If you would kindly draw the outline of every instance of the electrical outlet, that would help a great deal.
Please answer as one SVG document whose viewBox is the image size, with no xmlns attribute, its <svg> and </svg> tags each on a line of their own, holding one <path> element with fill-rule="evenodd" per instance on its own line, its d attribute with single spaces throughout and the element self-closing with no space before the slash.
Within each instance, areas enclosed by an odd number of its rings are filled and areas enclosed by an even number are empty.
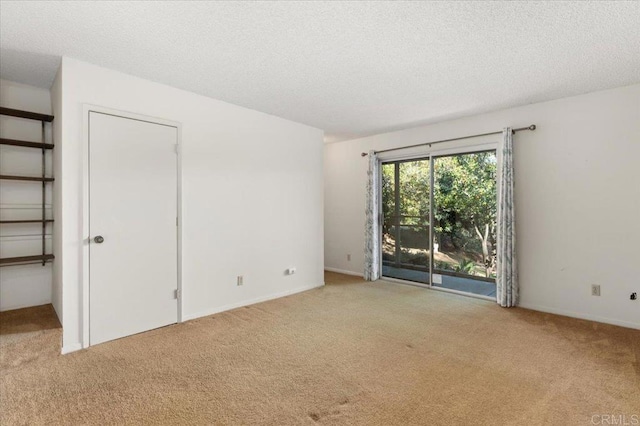
<svg viewBox="0 0 640 426">
<path fill-rule="evenodd" d="M 591 292 L 592 296 L 600 296 L 601 294 L 600 289 L 600 285 L 596 285 L 594 283 L 591 287 Z"/>
<path fill-rule="evenodd" d="M 351 261 L 351 254 L 347 254 L 347 261 Z"/>
<path fill-rule="evenodd" d="M 241 275 L 239 276 L 237 276 L 237 286 L 242 286 L 243 284 L 243 276 Z"/>
<path fill-rule="evenodd" d="M 292 275 L 296 273 L 296 269 L 295 267 L 291 267 L 286 270 L 286 274 L 288 275 Z"/>
</svg>

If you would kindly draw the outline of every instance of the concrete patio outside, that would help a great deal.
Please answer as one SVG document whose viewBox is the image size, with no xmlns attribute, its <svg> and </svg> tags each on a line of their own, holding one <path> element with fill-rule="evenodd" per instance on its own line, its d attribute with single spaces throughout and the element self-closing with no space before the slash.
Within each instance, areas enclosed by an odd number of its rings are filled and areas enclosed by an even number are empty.
<svg viewBox="0 0 640 426">
<path fill-rule="evenodd" d="M 492 297 L 496 297 L 496 287 L 495 282 L 489 282 L 472 278 L 458 277 L 447 275 L 441 275 L 442 279 L 442 283 L 433 283 L 434 287 L 439 287 L 478 295 Z M 425 284 L 429 284 L 429 272 L 395 267 L 387 265 L 383 265 L 381 274 L 385 277 L 407 280 Z"/>
</svg>

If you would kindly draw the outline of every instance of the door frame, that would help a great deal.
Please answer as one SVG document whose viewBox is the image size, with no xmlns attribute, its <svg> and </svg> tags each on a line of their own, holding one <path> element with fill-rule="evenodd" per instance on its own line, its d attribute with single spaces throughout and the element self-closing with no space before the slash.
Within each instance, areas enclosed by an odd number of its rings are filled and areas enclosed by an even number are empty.
<svg viewBox="0 0 640 426">
<path fill-rule="evenodd" d="M 182 126 L 180 122 L 90 104 L 83 104 L 83 114 L 82 191 L 82 257 L 81 312 L 81 342 L 82 348 L 90 347 L 90 301 L 89 297 L 90 285 L 90 276 L 89 272 L 90 264 L 89 250 L 90 238 L 89 220 L 90 216 L 90 206 L 89 202 L 90 190 L 89 146 L 90 140 L 89 118 L 91 112 L 167 126 L 177 128 L 176 178 L 177 188 L 177 224 L 176 228 L 177 252 L 177 287 L 178 291 L 177 308 L 177 323 L 183 322 L 183 304 L 184 296 L 182 282 L 182 231 L 183 227 L 182 220 Z"/>
<path fill-rule="evenodd" d="M 500 192 L 500 181 L 499 177 L 502 166 L 502 156 L 500 150 L 500 143 L 492 138 L 487 138 L 482 141 L 469 142 L 452 147 L 439 147 L 416 150 L 409 153 L 384 156 L 377 161 L 378 175 L 381 176 L 382 172 L 382 164 L 398 161 L 424 160 L 428 159 L 430 167 L 431 183 L 432 189 L 434 184 L 433 180 L 434 176 L 432 172 L 433 164 L 435 158 L 453 155 L 495 150 L 496 152 L 496 166 L 497 170 L 496 183 L 497 196 Z M 388 277 L 382 275 L 382 220 L 378 222 L 379 230 L 379 242 L 380 276 L 386 280 L 403 284 L 439 291 L 457 294 L 474 298 L 495 301 L 495 297 L 484 296 L 436 286 L 433 285 L 433 230 L 431 224 L 429 231 L 430 237 L 429 280 L 428 284 Z M 382 215 L 382 177 L 380 180 L 378 189 L 380 196 L 378 202 L 380 215 Z M 433 202 L 431 199 L 430 203 L 430 225 L 433 221 Z"/>
</svg>

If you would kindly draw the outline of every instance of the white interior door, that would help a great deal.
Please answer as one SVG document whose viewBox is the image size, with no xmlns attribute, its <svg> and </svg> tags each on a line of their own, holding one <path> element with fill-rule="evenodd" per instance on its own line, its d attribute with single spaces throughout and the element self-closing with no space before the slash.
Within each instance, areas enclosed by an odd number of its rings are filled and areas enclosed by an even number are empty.
<svg viewBox="0 0 640 426">
<path fill-rule="evenodd" d="M 177 128 L 169 126 L 95 112 L 89 112 L 89 213 L 90 245 L 89 298 L 90 344 L 96 344 L 171 324 L 177 322 L 177 178 Z"/>
</svg>

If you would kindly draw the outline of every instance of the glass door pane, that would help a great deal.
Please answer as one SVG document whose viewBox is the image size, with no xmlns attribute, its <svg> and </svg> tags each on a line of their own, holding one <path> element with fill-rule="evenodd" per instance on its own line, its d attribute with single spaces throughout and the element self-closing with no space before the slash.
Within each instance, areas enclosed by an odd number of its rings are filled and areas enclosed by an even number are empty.
<svg viewBox="0 0 640 426">
<path fill-rule="evenodd" d="M 425 283 L 429 283 L 430 241 L 429 216 L 430 196 L 430 170 L 429 159 L 408 160 L 382 164 L 382 210 L 383 214 L 382 237 L 382 245 L 383 272 L 384 276 Z"/>
<path fill-rule="evenodd" d="M 487 296 L 495 296 L 496 289 L 495 285 L 496 203 L 496 152 L 490 151 L 444 156 L 434 158 L 434 183 L 433 206 L 434 228 L 433 285 L 440 287 Z"/>
</svg>

